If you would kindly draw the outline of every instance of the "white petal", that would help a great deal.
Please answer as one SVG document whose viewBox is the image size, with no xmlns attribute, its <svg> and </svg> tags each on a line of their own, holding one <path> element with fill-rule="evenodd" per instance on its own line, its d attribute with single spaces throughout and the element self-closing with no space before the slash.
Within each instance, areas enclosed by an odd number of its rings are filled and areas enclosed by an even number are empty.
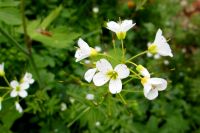
<svg viewBox="0 0 200 133">
<path fill-rule="evenodd" d="M 143 68 L 142 72 L 141 70 L 140 72 L 142 76 L 150 78 L 150 74 L 146 68 Z"/>
<path fill-rule="evenodd" d="M 77 50 L 75 54 L 76 62 L 77 62 L 90 56 L 90 50 L 81 49 L 77 49 Z"/>
<path fill-rule="evenodd" d="M 147 54 L 147 57 L 152 57 L 153 56 L 149 51 Z"/>
<path fill-rule="evenodd" d="M 25 82 L 20 84 L 20 89 L 24 90 L 29 88 L 30 86 L 28 82 Z"/>
<path fill-rule="evenodd" d="M 113 70 L 111 64 L 105 59 L 99 59 L 101 60 L 97 61 L 96 66 L 97 69 L 101 72 L 105 74 L 108 72 Z"/>
<path fill-rule="evenodd" d="M 1 64 L 0 65 L 0 71 L 4 71 L 4 63 L 3 63 Z"/>
<path fill-rule="evenodd" d="M 94 77 L 94 73 L 95 74 L 97 70 L 98 69 L 95 68 L 87 70 L 84 76 L 84 78 L 87 82 L 91 82 L 93 77 Z"/>
<path fill-rule="evenodd" d="M 122 89 L 122 84 L 121 79 L 117 78 L 119 79 L 114 79 L 116 80 L 112 79 L 110 80 L 109 85 L 109 91 L 113 94 L 120 93 Z"/>
<path fill-rule="evenodd" d="M 120 31 L 120 25 L 117 23 L 113 21 L 111 21 L 107 23 L 107 28 L 112 31 L 115 32 L 115 33 Z"/>
<path fill-rule="evenodd" d="M 18 81 L 14 80 L 10 82 L 10 86 L 15 89 L 18 85 L 19 87 L 19 85 Z"/>
<path fill-rule="evenodd" d="M 125 32 L 132 28 L 136 23 L 133 24 L 132 20 L 124 20 L 123 22 L 122 20 L 121 29 L 124 33 Z"/>
<path fill-rule="evenodd" d="M 16 110 L 20 113 L 24 112 L 23 111 L 23 110 L 19 103 L 17 102 L 15 102 Z"/>
<path fill-rule="evenodd" d="M 145 97 L 150 100 L 154 100 L 158 95 L 158 90 L 156 89 L 152 89 L 149 91 L 150 92 L 146 94 Z"/>
<path fill-rule="evenodd" d="M 168 56 L 173 57 L 173 55 L 171 51 L 171 49 L 165 38 L 162 34 L 162 33 L 161 29 L 157 29 L 159 30 L 157 31 L 155 39 L 153 45 L 154 43 L 157 47 L 158 51 L 158 53 L 163 56 Z"/>
<path fill-rule="evenodd" d="M 104 74 L 100 72 L 98 72 L 98 73 L 94 75 L 93 80 L 93 81 L 96 86 L 101 86 L 105 84 L 105 83 L 109 81 L 110 78 Z"/>
<path fill-rule="evenodd" d="M 25 90 L 21 90 L 19 93 L 19 96 L 23 98 L 24 98 L 28 95 L 26 91 Z"/>
<path fill-rule="evenodd" d="M 15 90 L 12 90 L 10 94 L 11 97 L 16 97 L 18 94 L 19 93 Z"/>
<path fill-rule="evenodd" d="M 150 81 L 151 84 L 155 86 L 155 90 L 156 89 L 160 91 L 162 91 L 166 89 L 167 87 L 167 81 L 165 79 L 159 78 L 151 78 Z"/>
<path fill-rule="evenodd" d="M 118 74 L 118 78 L 123 79 L 128 77 L 130 73 L 130 72 L 126 65 L 124 64 L 119 64 L 114 68 L 114 72 L 115 70 Z"/>
<path fill-rule="evenodd" d="M 79 45 L 80 49 L 90 49 L 89 45 L 81 38 L 79 38 L 78 43 L 78 47 Z"/>
</svg>

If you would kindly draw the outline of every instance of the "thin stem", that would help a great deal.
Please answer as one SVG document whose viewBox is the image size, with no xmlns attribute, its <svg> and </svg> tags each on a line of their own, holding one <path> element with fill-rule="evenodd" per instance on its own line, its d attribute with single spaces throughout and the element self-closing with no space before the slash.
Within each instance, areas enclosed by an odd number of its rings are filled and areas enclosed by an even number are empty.
<svg viewBox="0 0 200 133">
<path fill-rule="evenodd" d="M 125 52 L 123 40 L 121 38 L 121 42 L 122 52 L 122 62 L 124 62 L 125 58 Z"/>
<path fill-rule="evenodd" d="M 126 63 L 129 63 L 135 66 L 136 68 L 137 66 L 137 64 L 133 62 L 129 61 L 126 61 Z"/>
<path fill-rule="evenodd" d="M 118 93 L 119 96 L 123 103 L 126 105 L 127 103 L 120 93 Z"/>
<path fill-rule="evenodd" d="M 3 77 L 8 86 L 10 86 L 10 84 L 5 75 Z"/>
<path fill-rule="evenodd" d="M 68 128 L 77 120 L 91 109 L 92 108 L 88 107 L 80 113 L 74 120 L 67 125 Z"/>
<path fill-rule="evenodd" d="M 6 89 L 10 89 L 10 87 L 5 87 L 1 86 L 0 89 L 3 89 L 1 90 Z"/>
<path fill-rule="evenodd" d="M 14 45 L 22 52 L 26 55 L 28 56 L 29 52 L 28 54 L 28 50 L 27 52 L 15 39 L 2 29 L 2 27 L 0 27 L 0 31 L 8 40 L 9 41 Z"/>
<path fill-rule="evenodd" d="M 135 58 L 142 55 L 147 53 L 149 51 L 145 50 L 147 51 L 144 51 L 128 59 L 127 61 L 130 61 Z"/>
<path fill-rule="evenodd" d="M 123 84 L 124 85 L 128 83 L 132 80 L 135 79 L 139 79 L 137 76 L 133 75 L 130 79 L 126 80 Z"/>
<path fill-rule="evenodd" d="M 130 72 L 131 72 L 139 78 L 141 79 L 142 77 L 138 74 L 132 70 L 130 69 L 129 68 Z"/>
<path fill-rule="evenodd" d="M 3 98 L 8 94 L 10 93 L 10 90 L 6 92 L 2 97 Z"/>
</svg>

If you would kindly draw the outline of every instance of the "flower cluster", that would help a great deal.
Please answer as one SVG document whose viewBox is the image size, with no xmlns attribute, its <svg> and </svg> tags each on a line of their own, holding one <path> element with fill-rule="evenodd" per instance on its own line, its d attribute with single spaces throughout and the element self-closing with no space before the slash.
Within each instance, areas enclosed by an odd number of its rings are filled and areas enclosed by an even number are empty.
<svg viewBox="0 0 200 133">
<path fill-rule="evenodd" d="M 4 63 L 0 64 L 0 76 L 3 77 L 8 86 L 8 87 L 3 86 L 3 87 L 0 88 L 5 89 L 8 91 L 1 97 L 0 98 L 0 111 L 2 107 L 2 103 L 4 99 L 7 95 L 8 94 L 10 93 L 10 97 L 14 97 L 13 98 L 17 97 L 17 101 L 15 101 L 15 106 L 17 111 L 21 113 L 23 112 L 23 110 L 19 103 L 19 97 L 23 98 L 27 97 L 28 93 L 27 94 L 27 90 L 30 86 L 30 85 L 34 83 L 34 79 L 32 78 L 32 74 L 27 72 L 25 74 L 22 79 L 21 79 L 19 83 L 17 80 L 12 80 L 9 84 L 9 82 L 6 77 L 4 69 Z"/>
<path fill-rule="evenodd" d="M 165 79 L 154 77 L 152 77 L 147 69 L 141 65 L 134 62 L 132 60 L 137 57 L 144 54 L 148 54 L 150 56 L 158 56 L 159 58 L 162 56 L 168 56 L 173 57 L 171 49 L 166 39 L 162 34 L 162 30 L 158 29 L 153 42 L 148 44 L 148 49 L 145 51 L 131 57 L 132 58 L 127 58 L 126 54 L 126 50 L 123 41 L 126 37 L 126 32 L 136 25 L 132 20 L 126 20 L 118 22 L 111 21 L 107 22 L 107 28 L 115 33 L 117 37 L 121 42 L 121 48 L 122 58 L 120 59 L 116 58 L 116 57 L 105 52 L 101 53 L 94 48 L 90 47 L 81 37 L 78 41 L 78 48 L 75 54 L 76 62 L 82 61 L 82 60 L 87 58 L 91 59 L 86 61 L 92 64 L 89 69 L 85 72 L 84 78 L 88 83 L 93 82 L 95 86 L 102 86 L 108 83 L 108 88 L 111 94 L 119 94 L 122 90 L 122 80 L 130 77 L 129 81 L 133 79 L 132 77 L 139 79 L 144 88 L 143 92 L 145 97 L 150 100 L 155 99 L 158 95 L 158 91 L 164 91 L 167 87 L 167 82 Z M 115 66 L 113 67 L 112 61 L 118 61 L 118 64 L 115 63 Z M 98 57 L 102 57 L 96 60 L 92 60 L 93 56 L 94 57 Z M 115 52 L 116 50 L 115 42 L 113 46 Z M 135 69 L 132 68 L 134 65 Z M 89 63 L 84 63 L 87 64 Z"/>
</svg>

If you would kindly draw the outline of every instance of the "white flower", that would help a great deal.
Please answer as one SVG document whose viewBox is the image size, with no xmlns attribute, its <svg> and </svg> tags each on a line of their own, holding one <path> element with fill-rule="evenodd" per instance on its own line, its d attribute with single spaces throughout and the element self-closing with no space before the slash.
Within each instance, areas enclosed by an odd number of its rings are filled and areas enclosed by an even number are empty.
<svg viewBox="0 0 200 133">
<path fill-rule="evenodd" d="M 11 91 L 10 96 L 13 97 L 19 96 L 23 98 L 24 98 L 29 94 L 25 91 L 29 88 L 29 84 L 26 82 L 20 83 L 19 85 L 19 82 L 15 80 L 13 80 L 12 82 L 11 80 L 10 86 L 11 86 L 13 90 Z"/>
<path fill-rule="evenodd" d="M 147 99 L 152 100 L 154 100 L 158 95 L 158 91 L 162 91 L 166 89 L 167 85 L 167 81 L 165 79 L 159 78 L 151 78 L 145 77 L 141 79 L 141 82 L 144 87 L 144 95 Z"/>
<path fill-rule="evenodd" d="M 2 105 L 3 97 L 0 97 L 0 111 L 2 109 Z"/>
<path fill-rule="evenodd" d="M 150 45 L 148 47 L 148 51 L 152 54 L 158 54 L 162 56 L 168 56 L 173 57 L 173 53 L 172 55 L 171 49 L 165 38 L 162 34 L 161 28 L 160 30 L 159 28 L 156 34 L 156 36 L 154 42 Z"/>
<path fill-rule="evenodd" d="M 113 94 L 120 93 L 122 89 L 122 84 L 121 79 L 123 79 L 129 76 L 130 72 L 126 65 L 124 64 L 119 64 L 113 69 L 110 63 L 105 59 L 99 59 L 101 60 L 96 63 L 96 67 L 99 72 L 94 75 L 93 80 L 94 84 L 97 86 L 101 86 L 108 82 L 110 79 L 109 86 L 109 91 Z"/>
<path fill-rule="evenodd" d="M 87 94 L 86 97 L 87 100 L 94 100 L 94 95 L 92 94 Z"/>
<path fill-rule="evenodd" d="M 79 37 L 78 44 L 79 48 L 77 50 L 75 54 L 76 62 L 77 62 L 90 56 L 93 56 L 97 54 L 97 51 L 93 48 L 89 47 L 89 45 L 84 41 L 80 38 Z"/>
<path fill-rule="evenodd" d="M 167 65 L 169 65 L 169 61 L 168 60 L 164 60 L 164 64 Z"/>
<path fill-rule="evenodd" d="M 92 62 L 89 60 L 85 60 L 84 63 L 86 64 L 90 64 Z"/>
<path fill-rule="evenodd" d="M 150 78 L 150 74 L 146 68 L 141 65 L 138 65 L 136 68 L 136 69 L 142 76 Z"/>
<path fill-rule="evenodd" d="M 29 84 L 33 84 L 34 83 L 34 79 L 32 78 L 32 74 L 27 72 L 26 72 L 22 80 L 22 82 L 27 82 Z"/>
<path fill-rule="evenodd" d="M 67 109 L 67 105 L 63 102 L 61 104 L 61 111 L 65 111 Z"/>
<path fill-rule="evenodd" d="M 16 101 L 15 104 L 16 110 L 20 113 L 24 112 L 23 111 L 23 110 L 20 104 Z"/>
<path fill-rule="evenodd" d="M 5 74 L 4 67 L 4 63 L 3 63 L 1 64 L 0 65 L 0 76 L 4 76 Z"/>
<path fill-rule="evenodd" d="M 97 7 L 93 7 L 92 11 L 95 13 L 98 13 L 99 12 L 99 8 Z"/>
<path fill-rule="evenodd" d="M 102 50 L 103 49 L 99 46 L 95 46 L 95 50 L 98 52 L 101 52 Z"/>
<path fill-rule="evenodd" d="M 119 22 L 117 23 L 113 21 L 109 21 L 107 24 L 107 28 L 112 31 L 115 32 L 118 38 L 118 39 L 123 40 L 121 39 L 125 39 L 126 35 L 126 32 L 134 26 L 135 26 L 136 23 L 133 23 L 132 20 L 125 20 L 121 22 Z"/>
<path fill-rule="evenodd" d="M 91 82 L 97 70 L 98 69 L 95 68 L 87 70 L 84 76 L 84 78 L 87 82 Z"/>
</svg>

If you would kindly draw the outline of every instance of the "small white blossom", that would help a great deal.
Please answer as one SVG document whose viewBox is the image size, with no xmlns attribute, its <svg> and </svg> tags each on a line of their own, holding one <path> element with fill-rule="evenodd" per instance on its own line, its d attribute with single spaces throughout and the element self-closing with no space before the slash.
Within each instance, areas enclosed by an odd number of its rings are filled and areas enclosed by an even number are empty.
<svg viewBox="0 0 200 133">
<path fill-rule="evenodd" d="M 95 124 L 95 126 L 99 127 L 101 125 L 99 121 L 98 120 Z"/>
<path fill-rule="evenodd" d="M 125 39 L 126 35 L 126 32 L 134 26 L 135 26 L 136 23 L 133 23 L 132 20 L 125 20 L 121 22 L 119 22 L 117 23 L 113 21 L 109 21 L 107 24 L 107 28 L 112 31 L 115 32 L 118 38 L 118 39 L 123 40 L 121 39 Z"/>
<path fill-rule="evenodd" d="M 94 100 L 94 95 L 92 94 L 87 94 L 86 97 L 87 100 Z"/>
<path fill-rule="evenodd" d="M 4 63 L 3 63 L 1 64 L 0 65 L 0 76 L 4 76 L 5 74 L 4 67 Z"/>
<path fill-rule="evenodd" d="M 99 12 L 99 8 L 97 7 L 93 7 L 92 11 L 95 13 L 98 13 Z"/>
<path fill-rule="evenodd" d="M 75 99 L 71 97 L 70 96 L 69 101 L 73 104 L 75 101 Z"/>
<path fill-rule="evenodd" d="M 98 52 L 101 52 L 102 50 L 103 49 L 99 46 L 95 46 L 95 50 Z"/>
<path fill-rule="evenodd" d="M 89 60 L 85 60 L 84 63 L 86 64 L 90 64 L 92 62 Z"/>
<path fill-rule="evenodd" d="M 162 34 L 161 28 L 160 30 L 159 28 L 156 34 L 156 36 L 154 42 L 150 45 L 148 47 L 148 51 L 152 54 L 158 54 L 162 56 L 168 56 L 173 57 L 173 53 L 172 55 L 171 49 L 165 38 Z"/>
<path fill-rule="evenodd" d="M 34 79 L 32 78 L 32 74 L 27 72 L 26 72 L 22 80 L 22 82 L 25 82 L 29 84 L 33 84 L 34 83 Z"/>
<path fill-rule="evenodd" d="M 19 85 L 19 82 L 15 80 L 13 80 L 12 82 L 11 80 L 10 86 L 11 86 L 13 90 L 11 91 L 10 96 L 13 97 L 19 96 L 23 98 L 25 98 L 28 94 L 26 90 L 29 88 L 29 84 L 26 82 L 20 83 Z"/>
<path fill-rule="evenodd" d="M 144 95 L 147 99 L 152 100 L 154 100 L 158 95 L 158 91 L 162 91 L 166 89 L 167 87 L 167 81 L 165 79 L 159 78 L 155 78 L 143 77 L 141 80 L 141 82 L 144 87 Z"/>
<path fill-rule="evenodd" d="M 136 69 L 142 76 L 150 78 L 150 74 L 146 68 L 141 65 L 138 65 L 136 68 Z"/>
<path fill-rule="evenodd" d="M 96 73 L 93 78 L 93 81 L 96 86 L 101 86 L 105 84 L 110 80 L 109 85 L 109 91 L 113 94 L 120 93 L 122 89 L 122 83 L 121 79 L 127 78 L 129 76 L 130 72 L 126 65 L 124 64 L 119 64 L 113 69 L 110 63 L 105 59 L 101 59 L 96 63 L 96 67 L 99 72 Z"/>
<path fill-rule="evenodd" d="M 65 111 L 67 108 L 67 107 L 66 103 L 63 103 L 62 101 L 61 106 L 61 111 Z"/>
<path fill-rule="evenodd" d="M 154 54 L 152 54 L 149 52 L 147 52 L 147 57 L 152 57 L 152 55 L 154 59 L 159 59 L 160 57 L 160 55 L 158 53 L 153 55 Z M 149 42 L 147 43 L 147 47 L 148 47 L 153 43 Z"/>
<path fill-rule="evenodd" d="M 164 60 L 164 64 L 167 65 L 169 65 L 169 61 L 168 60 Z"/>
<path fill-rule="evenodd" d="M 79 37 L 78 44 L 79 48 L 77 50 L 75 54 L 76 62 L 81 61 L 81 60 L 86 58 L 90 56 L 93 56 L 97 54 L 97 51 L 93 48 L 89 47 L 89 46 L 85 41 L 80 38 Z"/>
<path fill-rule="evenodd" d="M 87 82 L 91 82 L 97 70 L 98 69 L 95 68 L 87 70 L 84 76 L 84 78 Z"/>
<path fill-rule="evenodd" d="M 3 97 L 0 97 L 0 111 L 2 109 L 2 105 Z"/>
<path fill-rule="evenodd" d="M 23 110 L 20 104 L 18 104 L 20 103 L 16 101 L 15 104 L 16 110 L 20 113 L 24 112 L 23 111 Z"/>
</svg>

